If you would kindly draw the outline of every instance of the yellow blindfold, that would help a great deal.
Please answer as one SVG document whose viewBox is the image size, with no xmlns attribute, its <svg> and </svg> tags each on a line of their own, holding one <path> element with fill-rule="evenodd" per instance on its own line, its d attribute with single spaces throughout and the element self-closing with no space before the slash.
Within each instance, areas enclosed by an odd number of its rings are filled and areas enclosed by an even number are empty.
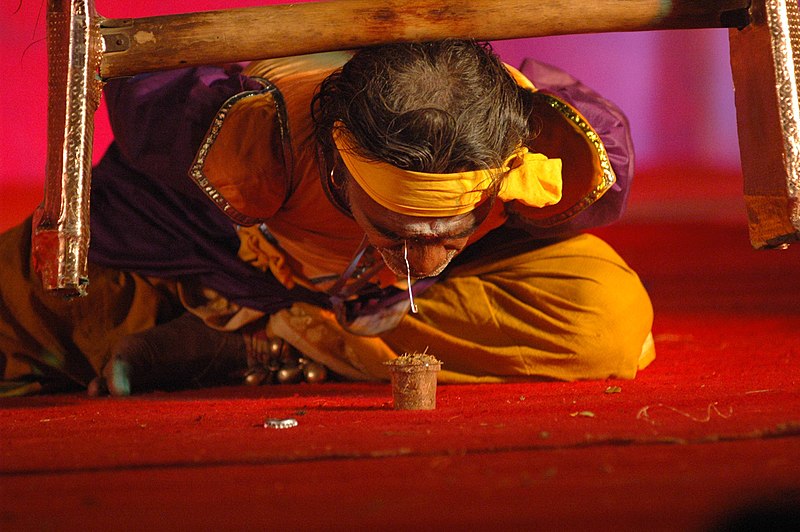
<svg viewBox="0 0 800 532">
<path fill-rule="evenodd" d="M 343 162 L 354 179 L 371 198 L 383 207 L 401 214 L 425 217 L 443 217 L 459 215 L 472 211 L 487 195 L 495 179 L 506 173 L 497 196 L 504 201 L 519 201 L 531 207 L 542 207 L 556 203 L 562 198 L 561 159 L 549 159 L 542 154 L 529 152 L 525 147 L 517 148 L 500 168 L 443 174 L 428 173 L 405 170 L 386 163 L 366 160 L 355 152 L 355 141 L 342 123 L 337 123 L 333 133 L 333 138 Z"/>
</svg>

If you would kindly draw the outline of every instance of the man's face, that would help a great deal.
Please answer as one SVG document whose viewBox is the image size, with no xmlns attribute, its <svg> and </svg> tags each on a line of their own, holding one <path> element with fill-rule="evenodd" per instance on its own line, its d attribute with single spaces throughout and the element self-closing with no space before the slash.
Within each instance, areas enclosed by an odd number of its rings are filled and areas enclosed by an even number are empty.
<svg viewBox="0 0 800 532">
<path fill-rule="evenodd" d="M 349 179 L 348 191 L 351 210 L 356 221 L 364 230 L 370 243 L 380 252 L 386 264 L 396 275 L 405 277 L 408 271 L 413 279 L 438 275 L 466 245 L 470 237 L 480 224 L 489 208 L 481 206 L 469 213 L 451 217 L 419 217 L 400 214 L 385 208 L 370 198 L 353 179 Z M 407 250 L 408 270 L 406 266 L 406 252 Z"/>
</svg>

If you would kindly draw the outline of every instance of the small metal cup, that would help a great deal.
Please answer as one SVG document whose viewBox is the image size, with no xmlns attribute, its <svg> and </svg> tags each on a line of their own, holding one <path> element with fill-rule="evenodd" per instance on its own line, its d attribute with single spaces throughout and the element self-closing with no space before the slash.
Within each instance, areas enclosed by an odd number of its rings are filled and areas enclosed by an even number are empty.
<svg viewBox="0 0 800 532">
<path fill-rule="evenodd" d="M 436 399 L 437 377 L 441 367 L 441 363 L 429 363 L 425 362 L 413 363 L 399 363 L 394 361 L 384 363 L 389 367 L 391 379 L 393 398 L 393 409 L 398 410 L 432 410 L 436 408 Z"/>
</svg>

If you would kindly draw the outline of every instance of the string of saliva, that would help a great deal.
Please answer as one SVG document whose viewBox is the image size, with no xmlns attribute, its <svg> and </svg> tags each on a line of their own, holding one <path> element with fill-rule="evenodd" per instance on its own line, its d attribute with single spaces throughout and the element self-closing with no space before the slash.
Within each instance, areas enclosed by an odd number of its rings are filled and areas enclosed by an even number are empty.
<svg viewBox="0 0 800 532">
<path fill-rule="evenodd" d="M 410 264 L 408 260 L 408 250 L 407 241 L 404 241 L 404 257 L 407 273 L 407 286 L 411 312 L 414 313 L 418 313 L 418 309 L 414 301 L 411 279 L 410 270 Z"/>
</svg>

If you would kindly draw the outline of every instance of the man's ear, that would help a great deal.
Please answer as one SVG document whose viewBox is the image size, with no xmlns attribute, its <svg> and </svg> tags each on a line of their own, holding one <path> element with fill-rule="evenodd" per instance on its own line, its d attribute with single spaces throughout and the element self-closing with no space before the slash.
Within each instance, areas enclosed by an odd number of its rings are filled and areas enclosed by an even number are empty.
<svg viewBox="0 0 800 532">
<path fill-rule="evenodd" d="M 325 193 L 329 200 L 339 211 L 352 218 L 349 199 L 348 184 L 352 180 L 341 158 L 334 147 L 329 151 L 318 145 L 318 164 L 322 186 Z"/>
</svg>

